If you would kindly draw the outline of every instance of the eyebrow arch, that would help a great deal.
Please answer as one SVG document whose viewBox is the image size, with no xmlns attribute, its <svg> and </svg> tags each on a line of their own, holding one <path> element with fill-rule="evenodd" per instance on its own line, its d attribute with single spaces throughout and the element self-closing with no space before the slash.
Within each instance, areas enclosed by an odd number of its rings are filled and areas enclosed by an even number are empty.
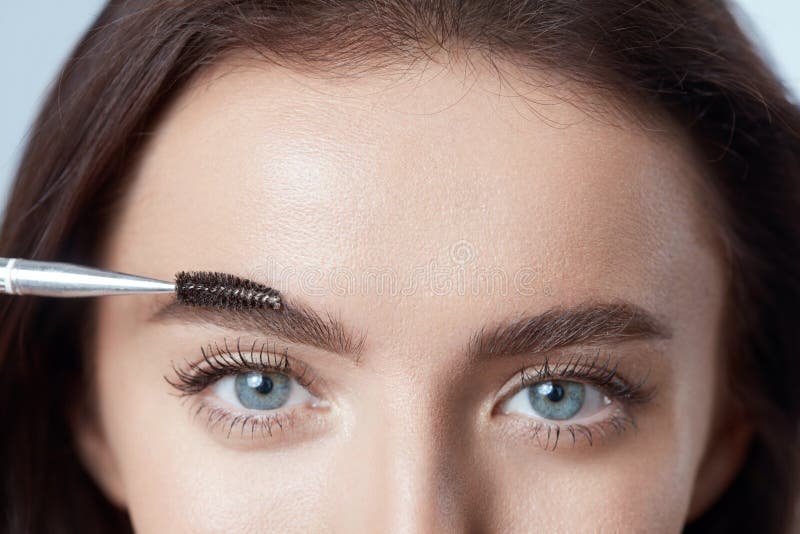
<svg viewBox="0 0 800 534">
<path fill-rule="evenodd" d="M 666 339 L 672 337 L 672 331 L 665 321 L 630 302 L 620 300 L 611 302 L 597 301 L 585 302 L 572 307 L 552 308 L 540 314 L 504 322 L 492 327 L 484 327 L 473 335 L 468 342 L 466 352 L 468 360 L 473 361 L 504 355 L 508 356 L 527 353 L 536 354 L 578 344 L 597 344 L 646 339 Z"/>
<path fill-rule="evenodd" d="M 571 307 L 556 307 L 539 314 L 501 322 L 493 326 L 484 326 L 470 337 L 465 352 L 468 361 L 473 361 L 529 353 L 542 353 L 577 344 L 597 344 L 646 339 L 666 339 L 672 337 L 672 331 L 664 320 L 627 300 L 610 301 L 587 301 Z M 365 342 L 365 336 L 355 334 L 329 313 L 322 315 L 302 303 L 284 301 L 279 310 L 268 310 L 256 308 L 222 309 L 191 306 L 172 300 L 154 313 L 149 320 L 156 322 L 175 320 L 190 323 L 207 323 L 233 330 L 261 331 L 283 340 L 312 346 L 346 357 L 359 364 Z"/>
<path fill-rule="evenodd" d="M 309 307 L 300 303 L 283 301 L 279 310 L 253 308 L 231 309 L 194 306 L 184 304 L 176 300 L 172 300 L 157 310 L 150 318 L 151 322 L 177 321 L 188 323 L 206 323 L 233 330 L 244 330 L 269 334 L 282 340 L 312 346 L 347 357 L 355 363 L 359 363 L 365 339 L 363 335 L 357 336 L 346 328 L 338 319 L 329 313 L 321 314 Z"/>
</svg>

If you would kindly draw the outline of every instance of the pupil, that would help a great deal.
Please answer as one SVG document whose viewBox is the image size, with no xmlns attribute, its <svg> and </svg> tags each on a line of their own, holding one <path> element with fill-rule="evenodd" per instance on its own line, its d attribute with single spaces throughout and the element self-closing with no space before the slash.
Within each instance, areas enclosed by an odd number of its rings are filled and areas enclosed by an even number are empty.
<svg viewBox="0 0 800 534">
<path fill-rule="evenodd" d="M 542 393 L 546 396 L 549 401 L 554 402 L 558 402 L 562 400 L 565 394 L 564 387 L 557 383 L 549 382 L 544 385 Z"/>
<path fill-rule="evenodd" d="M 264 395 L 270 393 L 273 388 L 273 382 L 269 376 L 267 376 L 254 372 L 248 375 L 246 381 L 248 386 L 253 389 L 259 394 Z"/>
</svg>

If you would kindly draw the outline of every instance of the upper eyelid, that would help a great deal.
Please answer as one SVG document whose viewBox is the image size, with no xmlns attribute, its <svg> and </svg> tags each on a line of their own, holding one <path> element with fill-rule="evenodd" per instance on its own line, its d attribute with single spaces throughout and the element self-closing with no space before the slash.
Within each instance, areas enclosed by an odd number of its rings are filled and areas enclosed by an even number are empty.
<svg viewBox="0 0 800 534">
<path fill-rule="evenodd" d="M 172 369 L 176 381 L 165 375 L 166 382 L 186 395 L 197 394 L 223 377 L 233 374 L 237 371 L 258 370 L 280 372 L 292 377 L 303 387 L 311 387 L 318 377 L 307 364 L 290 356 L 288 347 L 283 346 L 279 354 L 277 343 L 273 343 L 270 350 L 270 343 L 256 340 L 251 344 L 241 345 L 241 338 L 237 338 L 236 348 L 232 348 L 225 337 L 221 346 L 218 341 L 200 347 L 202 358 L 193 360 L 186 359 L 179 367 L 173 360 Z M 257 354 L 258 358 L 247 358 L 245 354 Z"/>
<path fill-rule="evenodd" d="M 227 368 L 242 368 L 249 369 L 258 368 L 273 369 L 279 371 L 292 371 L 291 362 L 288 353 L 288 347 L 283 347 L 280 353 L 276 350 L 277 344 L 273 344 L 273 349 L 269 348 L 269 342 L 263 342 L 259 345 L 255 340 L 249 351 L 241 349 L 240 338 L 237 338 L 237 349 L 233 352 L 228 345 L 227 338 L 223 340 L 224 352 L 218 343 L 214 343 L 215 352 L 210 351 L 212 344 L 208 344 L 209 350 L 207 354 L 202 346 L 203 361 L 199 365 L 205 363 L 213 367 L 222 365 Z M 246 358 L 244 354 L 259 354 L 257 359 Z M 259 346 L 259 350 L 255 352 L 254 347 Z M 307 367 L 304 363 L 301 368 L 305 369 Z M 267 361 L 263 360 L 266 353 Z"/>
<path fill-rule="evenodd" d="M 620 357 L 613 353 L 602 353 L 600 349 L 596 349 L 592 357 L 580 352 L 571 353 L 566 359 L 562 358 L 551 365 L 551 358 L 546 356 L 540 366 L 529 366 L 522 371 L 533 368 L 539 369 L 535 375 L 525 375 L 527 380 L 532 381 L 558 377 L 564 378 L 573 377 L 582 378 L 603 376 L 608 379 L 617 376 Z"/>
<path fill-rule="evenodd" d="M 496 399 L 502 399 L 535 382 L 550 379 L 574 380 L 598 386 L 608 394 L 634 402 L 643 402 L 655 395 L 656 387 L 646 386 L 647 376 L 638 380 L 628 380 L 618 375 L 617 370 L 621 357 L 614 352 L 603 352 L 598 347 L 591 357 L 582 352 L 573 352 L 566 356 L 555 357 L 547 354 L 541 364 L 527 366 L 515 373 L 515 378 L 510 379 L 498 392 Z M 232 374 L 238 367 L 243 370 L 265 368 L 283 372 L 298 380 L 301 386 L 311 387 L 312 383 L 321 382 L 312 367 L 303 361 L 289 355 L 289 347 L 281 344 L 280 350 L 277 342 L 262 342 L 256 338 L 250 343 L 242 343 L 242 336 L 236 338 L 235 345 L 226 337 L 222 339 L 222 343 L 214 342 L 207 344 L 208 352 L 202 347 L 203 358 L 199 361 L 185 361 L 181 369 L 173 363 L 173 369 L 176 376 L 180 377 L 202 370 L 204 363 L 216 373 L 218 379 L 226 374 Z M 315 394 L 326 396 L 325 388 L 315 388 Z M 245 354 L 258 354 L 259 358 L 246 358 Z M 175 383 L 165 376 L 169 384 L 181 390 Z M 612 388 L 603 387 L 614 381 L 617 385 Z M 275 360 L 278 352 L 285 361 Z M 227 369 L 213 369 L 223 364 Z M 603 376 L 604 381 L 599 381 L 597 376 Z M 290 365 L 280 367 L 284 362 Z M 266 353 L 267 361 L 262 360 Z M 512 389 L 509 393 L 509 383 Z M 208 385 L 212 383 L 209 378 Z"/>
<path fill-rule="evenodd" d="M 582 353 L 576 352 L 551 364 L 549 356 L 545 358 L 544 362 L 538 365 L 530 365 L 519 370 L 512 379 L 507 382 L 497 396 L 497 402 L 501 403 L 525 388 L 542 381 L 551 380 L 568 380 L 577 381 L 597 387 L 606 394 L 614 398 L 631 404 L 649 402 L 655 395 L 658 389 L 653 385 L 648 384 L 649 370 L 645 375 L 634 380 L 624 376 L 617 370 L 621 357 L 613 352 L 603 353 L 598 348 L 592 357 L 587 357 Z M 537 371 L 525 374 L 532 369 L 537 369 Z"/>
</svg>

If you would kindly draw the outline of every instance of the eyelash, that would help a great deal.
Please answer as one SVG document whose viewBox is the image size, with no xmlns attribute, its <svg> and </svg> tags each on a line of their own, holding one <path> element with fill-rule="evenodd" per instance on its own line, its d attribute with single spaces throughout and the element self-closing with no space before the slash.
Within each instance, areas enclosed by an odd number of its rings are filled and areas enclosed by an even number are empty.
<svg viewBox="0 0 800 534">
<path fill-rule="evenodd" d="M 311 387 L 315 379 L 306 365 L 289 357 L 287 347 L 282 351 L 278 351 L 275 344 L 271 348 L 268 343 L 262 343 L 256 351 L 258 344 L 255 340 L 249 350 L 241 348 L 240 338 L 237 338 L 235 349 L 231 349 L 226 338 L 221 348 L 218 343 L 201 348 L 202 362 L 186 362 L 185 367 L 178 367 L 173 363 L 174 380 L 165 375 L 165 380 L 178 391 L 179 396 L 186 398 L 192 397 L 202 392 L 221 379 L 231 375 L 253 371 L 282 373 L 292 378 L 300 385 L 306 388 Z M 243 414 L 233 413 L 228 409 L 213 405 L 201 399 L 193 414 L 196 419 L 204 410 L 208 413 L 207 424 L 212 431 L 220 424 L 227 438 L 238 428 L 242 437 L 249 428 L 251 438 L 255 438 L 256 430 L 271 437 L 276 426 L 281 432 L 284 427 L 294 425 L 296 410 L 277 410 L 273 413 Z M 245 357 L 245 353 L 252 355 L 253 360 Z"/>
<path fill-rule="evenodd" d="M 555 450 L 562 441 L 561 434 L 570 435 L 573 448 L 581 437 L 592 447 L 596 436 L 607 439 L 612 432 L 619 435 L 629 428 L 638 428 L 629 411 L 630 406 L 645 404 L 655 396 L 655 388 L 646 386 L 647 377 L 633 383 L 621 378 L 617 371 L 618 360 L 609 355 L 603 359 L 576 354 L 554 364 L 546 357 L 542 365 L 532 371 L 528 367 L 519 371 L 519 384 L 505 399 L 526 388 L 541 382 L 552 380 L 580 382 L 596 387 L 613 401 L 619 403 L 610 417 L 590 424 L 569 423 L 565 424 L 544 422 L 527 418 L 526 431 L 545 450 Z M 252 360 L 245 356 L 238 338 L 233 351 L 225 338 L 222 348 L 217 344 L 201 347 L 202 362 L 188 362 L 181 369 L 173 364 L 175 380 L 165 376 L 165 380 L 179 392 L 179 396 L 186 398 L 195 396 L 226 376 L 251 371 L 284 373 L 306 389 L 312 386 L 314 378 L 304 363 L 288 358 L 288 348 L 280 351 L 263 342 L 256 351 L 258 343 L 254 342 L 247 353 L 252 355 Z M 196 418 L 203 410 L 208 412 L 208 426 L 212 429 L 221 424 L 228 438 L 237 428 L 243 436 L 248 428 L 253 439 L 257 430 L 272 437 L 275 427 L 281 430 L 294 423 L 295 410 L 276 410 L 276 413 L 238 414 L 201 400 L 193 414 Z"/>
<path fill-rule="evenodd" d="M 569 434 L 573 448 L 580 437 L 584 438 L 590 447 L 594 445 L 596 434 L 605 440 L 612 434 L 620 435 L 628 428 L 638 429 L 636 422 L 630 412 L 632 406 L 648 403 L 655 396 L 656 387 L 646 385 L 647 375 L 635 382 L 624 380 L 617 371 L 619 361 L 608 355 L 602 360 L 597 356 L 590 358 L 580 354 L 575 354 L 568 357 L 566 361 L 552 364 L 546 356 L 543 365 L 532 372 L 527 368 L 520 370 L 520 383 L 507 398 L 518 393 L 523 389 L 544 381 L 574 381 L 596 387 L 612 401 L 619 404 L 609 418 L 588 424 L 569 423 L 563 424 L 531 420 L 527 424 L 526 432 L 545 450 L 555 450 L 561 441 L 561 434 Z M 546 441 L 540 436 L 546 431 Z"/>
</svg>

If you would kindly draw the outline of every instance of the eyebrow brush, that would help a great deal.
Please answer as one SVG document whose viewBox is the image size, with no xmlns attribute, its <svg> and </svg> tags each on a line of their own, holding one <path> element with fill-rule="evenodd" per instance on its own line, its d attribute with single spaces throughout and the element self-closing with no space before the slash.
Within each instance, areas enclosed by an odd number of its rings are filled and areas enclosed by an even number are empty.
<svg viewBox="0 0 800 534">
<path fill-rule="evenodd" d="M 229 274 L 217 272 L 178 272 L 172 282 L 112 271 L 65 263 L 38 261 L 14 258 L 0 258 L 0 293 L 19 295 L 31 295 L 55 297 L 82 297 L 175 292 L 178 301 L 188 305 L 207 306 L 222 308 L 246 308 L 269 307 L 276 310 L 281 307 L 281 297 L 279 292 L 271 287 Z"/>
</svg>

